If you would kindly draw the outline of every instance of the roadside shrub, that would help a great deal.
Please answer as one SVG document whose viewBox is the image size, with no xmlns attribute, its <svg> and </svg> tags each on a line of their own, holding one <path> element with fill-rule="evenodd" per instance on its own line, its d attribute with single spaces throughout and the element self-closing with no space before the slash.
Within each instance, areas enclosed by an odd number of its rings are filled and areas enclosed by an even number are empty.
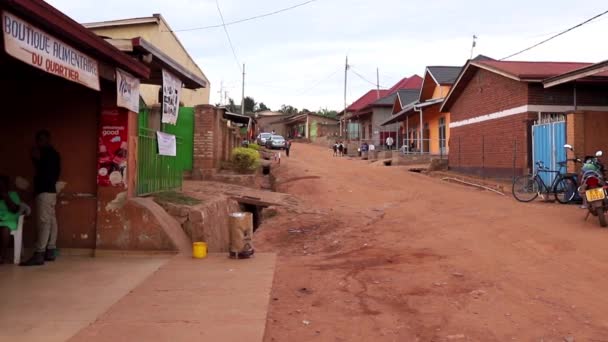
<svg viewBox="0 0 608 342">
<path fill-rule="evenodd" d="M 233 149 L 231 155 L 232 164 L 238 172 L 245 173 L 250 173 L 256 171 L 260 164 L 260 157 L 259 152 L 251 148 L 238 147 Z"/>
<path fill-rule="evenodd" d="M 253 143 L 249 143 L 247 147 L 254 150 L 259 151 L 261 147 L 260 146 L 260 145 Z"/>
</svg>

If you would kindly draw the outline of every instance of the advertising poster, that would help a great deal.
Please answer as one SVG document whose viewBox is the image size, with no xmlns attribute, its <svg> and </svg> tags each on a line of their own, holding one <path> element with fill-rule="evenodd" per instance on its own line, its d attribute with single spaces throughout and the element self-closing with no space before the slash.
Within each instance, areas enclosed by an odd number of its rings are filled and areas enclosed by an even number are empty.
<svg viewBox="0 0 608 342">
<path fill-rule="evenodd" d="M 175 125 L 177 123 L 180 95 L 182 84 L 181 80 L 169 72 L 164 69 L 162 71 L 163 84 L 162 89 L 162 123 L 167 123 Z"/>
<path fill-rule="evenodd" d="M 128 143 L 128 132 L 127 128 L 128 122 L 128 116 L 126 112 L 121 112 L 117 109 L 103 109 L 101 116 L 101 122 L 99 135 L 98 158 L 98 165 L 97 182 L 99 186 L 126 187 L 127 181 L 126 177 L 127 173 Z"/>
<path fill-rule="evenodd" d="M 139 112 L 140 80 L 134 77 L 128 73 L 121 70 L 117 68 L 116 71 L 117 93 L 117 106 L 128 109 L 133 112 L 137 113 Z"/>
<path fill-rule="evenodd" d="M 3 11 L 2 17 L 4 44 L 6 53 L 25 63 L 47 72 L 77 83 L 98 91 L 100 90 L 97 61 L 51 35 L 14 15 Z"/>
<path fill-rule="evenodd" d="M 170 156 L 176 156 L 176 136 L 174 135 L 161 132 L 157 131 L 157 135 L 158 147 L 159 155 Z"/>
</svg>

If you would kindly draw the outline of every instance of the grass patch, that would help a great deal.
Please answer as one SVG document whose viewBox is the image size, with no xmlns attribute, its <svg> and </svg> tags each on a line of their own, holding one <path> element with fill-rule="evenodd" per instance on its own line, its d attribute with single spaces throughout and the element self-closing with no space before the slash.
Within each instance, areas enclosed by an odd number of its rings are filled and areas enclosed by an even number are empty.
<svg viewBox="0 0 608 342">
<path fill-rule="evenodd" d="M 155 199 L 161 202 L 163 202 L 181 205 L 191 205 L 189 206 L 196 205 L 202 203 L 202 201 L 198 199 L 187 196 L 182 193 L 174 191 L 165 191 L 167 192 L 162 192 L 154 195 Z"/>
</svg>

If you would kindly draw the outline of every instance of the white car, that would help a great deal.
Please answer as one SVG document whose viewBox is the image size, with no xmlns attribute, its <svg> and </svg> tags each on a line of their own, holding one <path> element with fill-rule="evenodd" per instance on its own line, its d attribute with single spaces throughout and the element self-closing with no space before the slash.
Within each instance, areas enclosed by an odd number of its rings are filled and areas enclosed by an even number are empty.
<svg viewBox="0 0 608 342">
<path fill-rule="evenodd" d="M 257 137 L 257 141 L 258 145 L 265 146 L 268 139 L 271 138 L 272 134 L 270 133 L 260 133 Z"/>
<path fill-rule="evenodd" d="M 272 135 L 266 142 L 266 144 L 267 148 L 274 149 L 285 149 L 286 145 L 286 141 L 285 140 L 282 136 L 278 135 Z"/>
</svg>

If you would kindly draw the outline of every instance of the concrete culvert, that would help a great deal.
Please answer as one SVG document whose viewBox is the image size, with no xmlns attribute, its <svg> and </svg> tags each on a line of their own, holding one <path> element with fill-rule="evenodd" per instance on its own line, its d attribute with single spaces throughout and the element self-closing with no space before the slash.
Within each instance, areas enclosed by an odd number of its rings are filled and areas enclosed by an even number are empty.
<svg viewBox="0 0 608 342">
<path fill-rule="evenodd" d="M 271 166 L 269 165 L 263 165 L 262 167 L 262 171 L 263 175 L 268 175 L 270 174 Z"/>
</svg>

